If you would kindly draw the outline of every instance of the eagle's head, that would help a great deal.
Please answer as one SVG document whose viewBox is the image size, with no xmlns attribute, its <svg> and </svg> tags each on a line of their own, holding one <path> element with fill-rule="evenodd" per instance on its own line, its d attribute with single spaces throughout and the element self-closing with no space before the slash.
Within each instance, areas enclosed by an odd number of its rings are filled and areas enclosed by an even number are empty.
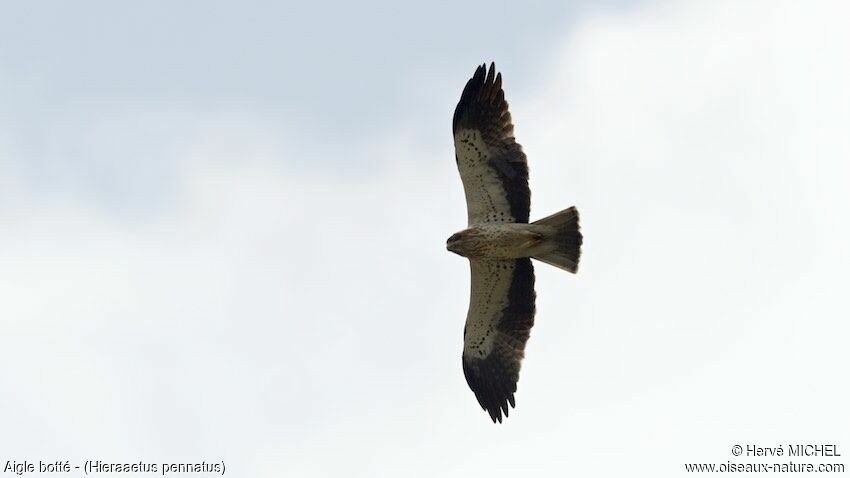
<svg viewBox="0 0 850 478">
<path fill-rule="evenodd" d="M 473 229 L 466 229 L 452 235 L 448 238 L 446 246 L 448 250 L 464 257 L 471 257 L 475 256 L 477 251 L 481 248 L 481 236 L 477 230 Z"/>
</svg>

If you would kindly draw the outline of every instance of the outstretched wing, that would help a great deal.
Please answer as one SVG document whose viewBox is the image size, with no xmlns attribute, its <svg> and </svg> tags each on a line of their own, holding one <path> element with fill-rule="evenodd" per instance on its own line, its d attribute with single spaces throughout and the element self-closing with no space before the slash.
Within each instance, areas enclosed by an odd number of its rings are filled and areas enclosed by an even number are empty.
<svg viewBox="0 0 850 478">
<path fill-rule="evenodd" d="M 514 394 L 516 390 L 524 349 L 534 322 L 535 306 L 534 275 L 533 267 L 529 258 L 514 260 L 471 260 L 471 299 L 464 332 L 463 369 L 466 380 L 483 409 L 487 411 L 494 423 L 502 420 L 502 414 L 508 416 L 508 405 L 515 407 Z"/>
<path fill-rule="evenodd" d="M 453 129 L 457 164 L 465 190 L 469 224 L 488 222 L 508 222 L 527 223 L 529 218 L 530 196 L 526 156 L 513 136 L 513 126 L 502 86 L 501 74 L 495 74 L 495 67 L 492 62 L 488 73 L 485 65 L 479 66 L 474 75 L 465 86 L 454 114 Z"/>
</svg>

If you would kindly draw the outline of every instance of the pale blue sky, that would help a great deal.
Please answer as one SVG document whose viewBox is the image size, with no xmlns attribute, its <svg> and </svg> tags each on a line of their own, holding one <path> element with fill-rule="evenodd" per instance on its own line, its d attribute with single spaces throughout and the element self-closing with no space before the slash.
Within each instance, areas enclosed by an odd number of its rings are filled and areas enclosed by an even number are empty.
<svg viewBox="0 0 850 478">
<path fill-rule="evenodd" d="M 79 144 L 60 153 L 50 149 L 54 121 L 95 122 L 108 115 L 135 114 L 139 109 L 199 115 L 242 114 L 278 121 L 298 155 L 280 159 L 296 167 L 317 167 L 346 172 L 373 167 L 374 160 L 362 154 L 364 141 L 404 123 L 417 133 L 414 139 L 423 145 L 446 139 L 445 112 L 456 95 L 457 84 L 478 62 L 496 60 L 512 69 L 515 94 L 541 86 L 546 79 L 546 58 L 557 48 L 569 26 L 587 11 L 591 2 L 530 2 L 519 8 L 511 2 L 233 2 L 211 1 L 118 3 L 104 2 L 32 2 L 5 5 L 0 23 L 0 100 L 4 106 L 3 123 L 12 144 L 27 151 L 26 174 L 36 184 L 86 190 L 99 200 L 138 201 L 147 186 L 136 184 L 170 163 L 157 154 L 136 158 L 132 150 L 123 155 L 98 144 Z M 144 142 L 146 137 L 168 140 L 187 133 L 179 118 L 154 125 L 138 125 L 120 144 Z M 134 177 L 114 186 L 113 179 L 129 169 Z M 623 2 L 596 2 L 592 9 L 611 8 Z"/>
</svg>

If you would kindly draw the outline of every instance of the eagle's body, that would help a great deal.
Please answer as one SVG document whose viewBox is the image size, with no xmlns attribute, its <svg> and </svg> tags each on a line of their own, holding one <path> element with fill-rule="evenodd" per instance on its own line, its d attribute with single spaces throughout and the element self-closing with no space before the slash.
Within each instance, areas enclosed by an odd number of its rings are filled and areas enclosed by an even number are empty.
<svg viewBox="0 0 850 478">
<path fill-rule="evenodd" d="M 447 242 L 448 249 L 470 259 L 516 259 L 541 255 L 550 252 L 556 248 L 556 244 L 545 239 L 555 235 L 557 231 L 553 227 L 542 224 L 512 223 L 492 224 L 484 223 L 475 225 L 452 236 Z"/>
<path fill-rule="evenodd" d="M 527 224 L 513 223 L 503 224 L 480 224 L 460 232 L 451 237 L 446 244 L 448 249 L 470 259 L 515 259 L 532 256 L 529 252 L 542 243 L 543 234 L 539 227 Z"/>
<path fill-rule="evenodd" d="M 469 259 L 471 271 L 471 297 L 464 333 L 463 368 L 466 379 L 481 405 L 495 422 L 508 415 L 508 406 L 515 406 L 514 396 L 525 345 L 534 322 L 535 306 L 534 275 L 531 257 L 574 273 L 577 269 L 582 241 L 576 208 L 572 207 L 529 224 L 530 196 L 526 156 L 514 138 L 511 118 L 501 85 L 501 76 L 492 64 L 488 71 L 484 65 L 479 67 L 464 89 L 454 114 L 453 127 L 457 164 L 464 187 L 468 214 L 468 228 L 453 235 L 447 241 L 447 249 Z"/>
</svg>

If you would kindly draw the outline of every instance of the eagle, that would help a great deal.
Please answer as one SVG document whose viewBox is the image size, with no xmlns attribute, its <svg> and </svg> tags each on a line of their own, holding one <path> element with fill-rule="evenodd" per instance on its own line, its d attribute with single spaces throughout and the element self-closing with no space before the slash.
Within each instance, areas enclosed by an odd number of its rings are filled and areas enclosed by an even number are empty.
<svg viewBox="0 0 850 478">
<path fill-rule="evenodd" d="M 521 362 L 535 317 L 535 278 L 531 257 L 572 273 L 577 273 L 583 237 L 580 231 L 578 210 L 572 207 L 530 223 L 530 194 L 526 156 L 514 137 L 512 121 L 503 89 L 501 73 L 497 73 L 493 62 L 488 70 L 486 64 L 478 67 L 464 88 L 454 113 L 453 128 L 456 162 L 464 188 L 469 227 L 448 237 L 447 249 L 469 260 L 471 272 L 471 296 L 464 329 L 462 363 L 465 378 L 480 405 L 495 423 L 508 416 L 509 406 L 514 407 Z"/>
</svg>

